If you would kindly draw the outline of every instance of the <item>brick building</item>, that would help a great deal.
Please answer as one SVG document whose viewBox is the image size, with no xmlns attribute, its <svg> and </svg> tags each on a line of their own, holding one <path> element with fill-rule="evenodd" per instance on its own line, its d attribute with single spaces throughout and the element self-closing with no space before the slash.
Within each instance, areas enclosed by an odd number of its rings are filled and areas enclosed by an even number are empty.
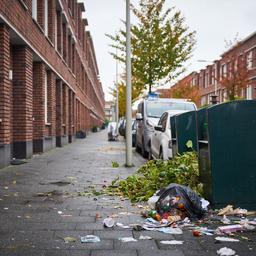
<svg viewBox="0 0 256 256">
<path fill-rule="evenodd" d="M 78 130 L 89 130 L 92 126 L 101 125 L 104 120 L 104 96 L 101 84 L 99 80 L 99 75 L 92 38 L 86 28 L 88 24 L 87 19 L 82 18 L 82 14 L 85 10 L 84 4 L 74 0 L 0 0 L 0 7 L 0 167 L 7 166 L 12 158 L 29 158 L 34 153 L 43 152 L 56 146 L 62 146 L 73 141 Z"/>
<path fill-rule="evenodd" d="M 198 72 L 193 72 L 179 81 L 173 86 L 170 88 L 175 88 L 184 82 L 193 86 L 198 86 L 201 98 L 201 105 L 211 104 L 211 99 L 213 95 L 217 95 L 217 100 L 219 103 L 224 102 L 227 98 L 227 93 L 226 89 L 222 85 L 221 80 L 226 77 L 234 75 L 237 70 L 238 63 L 243 59 L 247 68 L 249 81 L 247 86 L 241 92 L 239 96 L 246 99 L 256 99 L 256 32 L 255 32 L 240 42 L 235 46 L 226 52 L 222 54 L 220 59 L 215 61 L 210 65 L 203 69 Z"/>
</svg>

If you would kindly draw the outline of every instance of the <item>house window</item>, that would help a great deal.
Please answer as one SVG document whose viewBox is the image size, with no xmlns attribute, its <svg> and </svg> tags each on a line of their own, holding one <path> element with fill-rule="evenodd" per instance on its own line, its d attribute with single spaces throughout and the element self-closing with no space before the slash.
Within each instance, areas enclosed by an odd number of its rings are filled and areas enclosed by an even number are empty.
<svg viewBox="0 0 256 256">
<path fill-rule="evenodd" d="M 35 20 L 37 20 L 37 0 L 32 0 L 32 18 Z"/>
<path fill-rule="evenodd" d="M 44 10 L 45 8 L 44 13 L 44 27 L 45 35 L 48 36 L 48 0 L 44 0 L 45 2 L 44 8 L 45 6 Z"/>
<path fill-rule="evenodd" d="M 48 121 L 48 90 L 47 75 L 47 71 L 45 74 L 45 87 L 44 85 L 45 89 L 45 100 L 44 98 L 45 104 L 44 104 L 45 106 L 45 122 L 47 125 Z"/>
<path fill-rule="evenodd" d="M 57 20 L 57 15 L 58 15 L 56 11 L 55 18 L 55 50 L 57 50 L 58 44 L 58 35 Z"/>
<path fill-rule="evenodd" d="M 247 68 L 250 69 L 253 67 L 253 51 L 252 50 L 248 52 L 250 53 L 247 54 Z"/>
</svg>

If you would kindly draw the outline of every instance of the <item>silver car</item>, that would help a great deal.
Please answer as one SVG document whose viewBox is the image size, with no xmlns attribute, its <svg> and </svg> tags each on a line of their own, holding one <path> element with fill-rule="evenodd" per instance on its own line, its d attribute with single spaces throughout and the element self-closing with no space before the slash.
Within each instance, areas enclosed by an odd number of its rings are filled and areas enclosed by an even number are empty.
<svg viewBox="0 0 256 256">
<path fill-rule="evenodd" d="M 140 152 L 144 156 L 142 157 L 147 157 L 151 147 L 151 138 L 154 131 L 154 126 L 157 126 L 160 118 L 165 111 L 172 110 L 178 110 L 189 111 L 196 110 L 196 106 L 193 102 L 183 99 L 179 99 L 159 98 L 155 99 L 145 98 L 138 105 L 136 117 L 137 124 L 136 137 L 136 150 Z"/>
</svg>

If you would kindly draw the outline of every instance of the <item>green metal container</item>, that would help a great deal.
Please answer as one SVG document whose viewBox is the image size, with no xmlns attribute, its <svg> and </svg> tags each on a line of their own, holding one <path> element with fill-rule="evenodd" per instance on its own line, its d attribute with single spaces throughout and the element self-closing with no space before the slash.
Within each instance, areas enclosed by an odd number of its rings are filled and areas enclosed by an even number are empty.
<svg viewBox="0 0 256 256">
<path fill-rule="evenodd" d="M 177 147 L 177 151 L 180 155 L 181 154 L 190 150 L 186 145 L 189 140 L 192 141 L 194 150 L 197 151 L 197 137 L 196 116 L 196 111 L 189 111 L 191 112 L 186 112 L 175 116 L 176 128 Z"/>
<path fill-rule="evenodd" d="M 251 100 L 247 101 L 235 101 L 212 106 L 204 110 L 197 112 L 198 139 L 199 151 L 199 162 L 200 174 L 204 187 L 205 198 L 210 200 L 211 204 L 216 208 L 222 207 L 228 204 L 232 204 L 236 207 L 240 207 L 250 209 L 256 209 L 256 101 Z"/>
</svg>

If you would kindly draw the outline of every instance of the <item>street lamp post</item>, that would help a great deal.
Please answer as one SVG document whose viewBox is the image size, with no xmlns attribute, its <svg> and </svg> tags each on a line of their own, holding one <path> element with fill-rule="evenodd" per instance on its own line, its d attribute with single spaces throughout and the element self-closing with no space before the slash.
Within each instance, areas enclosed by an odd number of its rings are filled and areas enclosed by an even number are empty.
<svg viewBox="0 0 256 256">
<path fill-rule="evenodd" d="M 119 113 L 119 107 L 118 103 L 119 99 L 118 82 L 118 60 L 116 60 L 116 82 L 115 80 L 116 86 L 116 119 L 115 117 L 116 121 L 116 135 L 118 135 L 118 129 Z M 116 55 L 118 54 L 118 50 L 116 48 Z"/>
<path fill-rule="evenodd" d="M 131 90 L 131 86 L 132 88 L 131 81 L 131 46 L 130 17 L 130 0 L 126 0 L 126 166 L 131 168 L 132 164 L 132 109 Z"/>
</svg>

